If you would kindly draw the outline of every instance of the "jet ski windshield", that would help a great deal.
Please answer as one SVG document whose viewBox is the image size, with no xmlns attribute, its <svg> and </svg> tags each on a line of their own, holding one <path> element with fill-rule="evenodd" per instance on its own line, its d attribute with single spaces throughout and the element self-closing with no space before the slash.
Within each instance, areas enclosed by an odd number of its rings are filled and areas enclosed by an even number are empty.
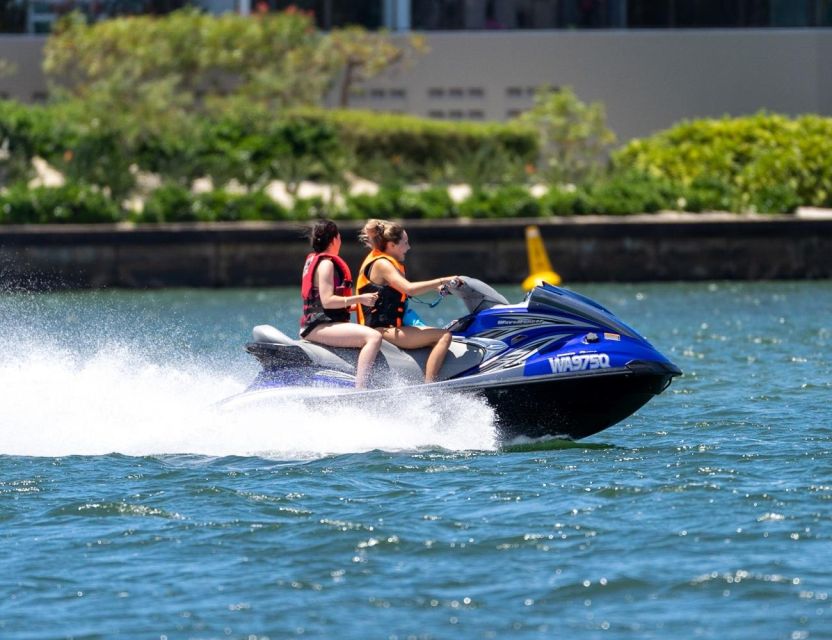
<svg viewBox="0 0 832 640">
<path fill-rule="evenodd" d="M 450 285 L 449 291 L 455 296 L 461 299 L 467 308 L 468 312 L 472 314 L 499 305 L 509 305 L 507 299 L 490 286 L 480 280 L 466 276 L 462 276 L 460 280 Z"/>
<path fill-rule="evenodd" d="M 599 304 L 586 297 L 569 290 L 547 284 L 533 288 L 528 297 L 528 310 L 552 314 L 561 314 L 566 313 L 572 316 L 577 316 L 592 324 L 610 331 L 638 339 L 643 338 L 631 328 L 619 320 L 608 310 Z"/>
</svg>

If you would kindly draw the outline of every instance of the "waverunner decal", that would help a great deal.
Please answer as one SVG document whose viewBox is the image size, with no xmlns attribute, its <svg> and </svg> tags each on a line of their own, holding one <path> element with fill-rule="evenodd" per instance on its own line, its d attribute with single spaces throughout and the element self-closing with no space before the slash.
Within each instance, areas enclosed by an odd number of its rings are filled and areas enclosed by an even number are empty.
<svg viewBox="0 0 832 640">
<path fill-rule="evenodd" d="M 608 354 L 602 353 L 597 354 L 565 355 L 549 358 L 548 357 L 553 373 L 560 373 L 593 369 L 606 368 L 610 368 L 610 359 Z"/>
<path fill-rule="evenodd" d="M 519 349 L 515 347 L 513 350 L 507 353 L 504 351 L 500 352 L 481 365 L 480 372 L 511 368 L 520 364 L 534 355 L 548 344 L 560 342 L 565 336 L 565 334 L 549 335 L 538 338 L 525 345 L 524 347 Z"/>
<path fill-rule="evenodd" d="M 518 326 L 539 325 L 549 323 L 550 321 L 544 318 L 512 318 L 510 319 L 498 319 L 496 324 L 499 326 Z"/>
</svg>

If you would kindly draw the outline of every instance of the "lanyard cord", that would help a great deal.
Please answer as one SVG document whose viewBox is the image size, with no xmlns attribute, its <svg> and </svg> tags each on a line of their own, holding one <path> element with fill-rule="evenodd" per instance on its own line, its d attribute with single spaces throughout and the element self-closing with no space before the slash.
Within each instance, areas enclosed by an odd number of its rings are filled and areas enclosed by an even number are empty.
<svg viewBox="0 0 832 640">
<path fill-rule="evenodd" d="M 408 298 L 418 303 L 428 305 L 430 309 L 435 307 L 445 298 L 441 293 L 437 295 L 436 299 L 431 302 L 424 301 L 414 296 Z"/>
</svg>

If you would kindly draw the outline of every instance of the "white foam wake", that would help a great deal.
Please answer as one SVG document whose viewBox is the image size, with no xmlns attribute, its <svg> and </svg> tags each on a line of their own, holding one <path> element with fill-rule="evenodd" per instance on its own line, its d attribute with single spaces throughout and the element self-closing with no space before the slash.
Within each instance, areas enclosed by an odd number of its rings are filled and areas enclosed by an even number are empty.
<svg viewBox="0 0 832 640">
<path fill-rule="evenodd" d="M 374 450 L 412 450 L 431 446 L 453 450 L 494 448 L 494 414 L 484 402 L 471 398 L 438 398 L 407 394 L 392 416 L 388 408 L 361 405 L 314 407 L 295 401 L 231 412 L 220 412 L 213 406 L 218 400 L 242 391 L 246 383 L 238 373 L 218 371 L 216 364 L 189 360 L 173 363 L 156 363 L 132 346 L 109 345 L 83 355 L 61 346 L 44 346 L 42 342 L 29 346 L 3 344 L 0 366 L 0 454 L 43 456 L 121 454 L 134 455 L 189 453 L 213 456 L 238 455 L 262 455 L 280 459 L 320 457 L 324 455 Z"/>
</svg>

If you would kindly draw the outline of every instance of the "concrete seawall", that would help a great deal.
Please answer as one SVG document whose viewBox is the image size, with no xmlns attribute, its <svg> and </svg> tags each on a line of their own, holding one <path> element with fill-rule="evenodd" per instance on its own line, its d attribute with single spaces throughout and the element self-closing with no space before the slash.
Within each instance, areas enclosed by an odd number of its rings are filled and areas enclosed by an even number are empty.
<svg viewBox="0 0 832 640">
<path fill-rule="evenodd" d="M 567 282 L 594 281 L 631 281 L 811 279 L 832 278 L 832 215 L 794 216 L 739 216 L 727 214 L 670 214 L 621 218 L 593 216 L 539 220 L 465 220 L 405 221 L 413 248 L 408 257 L 409 277 L 417 279 L 457 273 L 471 275 L 493 283 L 519 283 L 528 272 L 523 228 L 530 222 L 539 226 L 554 267 Z M 0 290 L 12 288 L 34 289 L 270 286 L 297 285 L 303 259 L 308 250 L 301 223 L 199 223 L 137 226 L 108 225 L 0 226 Z M 339 222 L 345 242 L 341 253 L 355 270 L 364 254 L 356 239 L 359 222 Z"/>
</svg>

